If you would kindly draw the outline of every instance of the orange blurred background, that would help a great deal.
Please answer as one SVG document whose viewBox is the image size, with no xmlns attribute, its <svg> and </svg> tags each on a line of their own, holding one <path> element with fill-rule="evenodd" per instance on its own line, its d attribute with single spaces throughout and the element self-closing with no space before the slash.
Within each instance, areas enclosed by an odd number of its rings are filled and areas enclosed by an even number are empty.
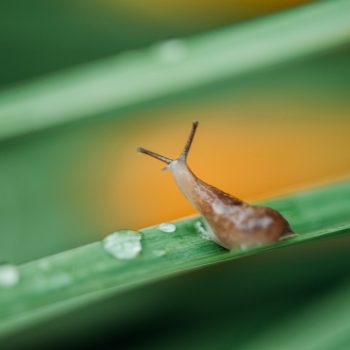
<svg viewBox="0 0 350 350">
<path fill-rule="evenodd" d="M 112 120 L 92 128 L 86 134 L 86 148 L 78 164 L 73 165 L 75 176 L 69 178 L 69 198 L 76 198 L 84 212 L 88 211 L 96 221 L 96 231 L 103 235 L 118 228 L 139 228 L 193 214 L 194 210 L 178 190 L 169 172 L 160 172 L 164 165 L 158 161 L 135 152 L 140 145 L 172 158 L 179 155 L 189 132 L 192 120 L 200 120 L 200 126 L 189 157 L 189 165 L 201 179 L 223 190 L 246 200 L 255 200 L 290 192 L 305 187 L 317 185 L 347 176 L 350 172 L 350 121 L 347 117 L 347 105 L 325 103 L 311 104 L 305 101 L 298 101 L 286 98 L 273 100 L 255 98 L 254 103 L 246 99 L 234 104 L 219 98 L 218 100 L 187 105 L 181 104 L 155 108 L 148 111 L 131 114 L 125 120 Z"/>
</svg>

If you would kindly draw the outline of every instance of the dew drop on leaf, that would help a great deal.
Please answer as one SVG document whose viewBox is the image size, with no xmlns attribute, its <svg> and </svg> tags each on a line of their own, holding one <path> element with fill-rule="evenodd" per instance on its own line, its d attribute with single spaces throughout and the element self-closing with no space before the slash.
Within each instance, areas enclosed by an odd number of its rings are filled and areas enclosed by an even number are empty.
<svg viewBox="0 0 350 350">
<path fill-rule="evenodd" d="M 176 231 L 176 226 L 174 224 L 165 222 L 163 223 L 161 223 L 158 227 L 159 230 L 166 233 L 172 233 Z"/>
<path fill-rule="evenodd" d="M 188 52 L 187 45 L 182 41 L 178 39 L 172 39 L 161 43 L 156 46 L 159 59 L 164 63 L 171 64 L 175 64 L 181 62 L 187 58 Z"/>
<path fill-rule="evenodd" d="M 194 227 L 196 230 L 200 235 L 203 239 L 208 240 L 212 240 L 212 237 L 209 231 L 206 229 L 201 221 L 198 221 L 194 223 Z"/>
<path fill-rule="evenodd" d="M 166 251 L 161 249 L 157 249 L 153 251 L 153 255 L 157 257 L 161 257 L 166 255 Z"/>
<path fill-rule="evenodd" d="M 280 241 L 287 240 L 297 237 L 298 237 L 298 234 L 296 233 L 292 233 L 287 235 L 286 235 L 279 238 Z"/>
<path fill-rule="evenodd" d="M 0 287 L 11 287 L 15 285 L 19 282 L 20 276 L 18 269 L 15 265 L 5 263 L 0 265 Z"/>
<path fill-rule="evenodd" d="M 132 259 L 138 256 L 142 250 L 141 239 L 142 238 L 140 233 L 136 231 L 128 230 L 119 230 L 109 235 L 104 239 L 102 243 L 104 248 L 109 254 L 118 259 L 125 260 Z"/>
</svg>

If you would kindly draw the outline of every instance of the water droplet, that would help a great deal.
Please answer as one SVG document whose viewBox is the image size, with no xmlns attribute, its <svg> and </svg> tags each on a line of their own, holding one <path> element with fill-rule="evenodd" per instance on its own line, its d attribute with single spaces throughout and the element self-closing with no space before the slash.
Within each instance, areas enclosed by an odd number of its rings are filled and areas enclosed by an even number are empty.
<svg viewBox="0 0 350 350">
<path fill-rule="evenodd" d="M 103 241 L 103 245 L 104 249 L 114 257 L 120 259 L 126 260 L 128 259 L 132 259 L 139 255 L 142 249 L 141 242 L 141 235 L 139 232 L 130 230 L 119 230 L 107 236 Z"/>
<path fill-rule="evenodd" d="M 159 230 L 166 233 L 171 233 L 176 231 L 176 226 L 174 224 L 165 222 L 163 223 L 161 223 L 158 227 Z"/>
<path fill-rule="evenodd" d="M 5 263 L 7 264 L 1 264 L 0 267 L 0 287 L 11 287 L 17 284 L 18 282 L 20 277 L 19 272 L 16 266 L 14 265 L 9 264 Z"/>
<path fill-rule="evenodd" d="M 50 288 L 54 289 L 58 288 L 62 288 L 72 283 L 72 281 L 73 281 L 71 276 L 65 273 L 59 273 L 61 274 L 54 275 L 49 278 L 48 283 L 50 287 Z"/>
<path fill-rule="evenodd" d="M 211 234 L 204 226 L 202 222 L 198 221 L 194 223 L 194 226 L 198 233 L 200 234 L 203 239 L 208 240 L 213 240 L 213 238 Z"/>
<path fill-rule="evenodd" d="M 34 290 L 41 293 L 45 293 L 48 291 L 64 288 L 72 284 L 74 280 L 72 274 L 65 272 L 58 272 L 47 274 L 49 273 L 44 273 L 40 271 L 38 274 L 32 276 L 31 279 L 32 282 L 31 287 Z"/>
<path fill-rule="evenodd" d="M 49 262 L 45 259 L 41 259 L 43 260 L 39 260 L 38 263 L 38 267 L 41 269 L 46 271 L 49 270 L 50 266 Z"/>
<path fill-rule="evenodd" d="M 178 39 L 173 39 L 164 42 L 157 45 L 157 52 L 161 61 L 172 64 L 180 62 L 187 57 L 187 47 L 184 42 Z"/>
<path fill-rule="evenodd" d="M 166 251 L 165 250 L 157 249 L 159 250 L 154 250 L 153 253 L 156 257 L 161 257 L 166 255 Z"/>
<path fill-rule="evenodd" d="M 279 238 L 279 240 L 286 240 L 294 238 L 298 236 L 298 234 L 296 233 L 292 233 L 287 235 L 286 235 Z"/>
<path fill-rule="evenodd" d="M 249 250 L 250 247 L 251 249 L 251 246 L 245 244 L 241 244 L 239 247 L 239 250 L 244 251 Z"/>
</svg>

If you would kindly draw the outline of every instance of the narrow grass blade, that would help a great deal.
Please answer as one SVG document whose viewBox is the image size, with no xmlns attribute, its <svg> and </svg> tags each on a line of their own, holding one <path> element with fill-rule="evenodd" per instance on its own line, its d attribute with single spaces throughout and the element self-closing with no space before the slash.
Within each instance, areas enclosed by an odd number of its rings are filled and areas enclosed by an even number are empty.
<svg viewBox="0 0 350 350">
<path fill-rule="evenodd" d="M 34 323 L 55 317 L 83 305 L 88 305 L 105 297 L 163 278 L 223 261 L 235 259 L 245 256 L 332 236 L 336 237 L 350 233 L 350 182 L 346 181 L 271 201 L 268 204 L 281 211 L 290 221 L 298 235 L 275 243 L 246 250 L 228 251 L 209 241 L 202 239 L 194 225 L 201 218 L 195 217 L 180 220 L 175 223 L 176 231 L 172 233 L 161 232 L 156 226 L 141 230 L 143 250 L 139 257 L 131 260 L 118 260 L 105 251 L 101 242 L 98 242 L 19 266 L 21 279 L 19 284 L 11 288 L 1 288 L 0 293 L 0 334 L 5 335 L 19 330 Z"/>
</svg>

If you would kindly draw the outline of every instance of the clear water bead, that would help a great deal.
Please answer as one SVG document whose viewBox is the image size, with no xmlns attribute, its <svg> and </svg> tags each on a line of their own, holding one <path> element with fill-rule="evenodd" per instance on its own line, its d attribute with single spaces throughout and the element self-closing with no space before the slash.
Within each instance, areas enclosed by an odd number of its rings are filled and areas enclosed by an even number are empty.
<svg viewBox="0 0 350 350">
<path fill-rule="evenodd" d="M 187 57 L 188 53 L 187 45 L 181 40 L 177 39 L 172 39 L 161 43 L 157 45 L 158 53 L 159 57 L 162 62 L 170 64 L 174 64 L 178 63 L 182 61 Z"/>
<path fill-rule="evenodd" d="M 174 224 L 165 222 L 163 223 L 161 223 L 158 227 L 159 230 L 166 233 L 172 233 L 176 231 L 176 226 Z"/>
<path fill-rule="evenodd" d="M 0 287 L 11 287 L 17 284 L 19 281 L 20 276 L 17 267 L 14 265 L 9 264 L 5 263 L 7 264 L 1 264 L 0 267 Z"/>
<path fill-rule="evenodd" d="M 141 239 L 142 238 L 140 233 L 136 231 L 128 230 L 119 230 L 107 236 L 103 241 L 103 246 L 106 251 L 114 257 L 118 259 L 126 260 L 136 258 L 142 250 Z"/>
<path fill-rule="evenodd" d="M 153 255 L 157 257 L 161 257 L 166 255 L 166 251 L 161 249 L 158 249 L 153 251 Z"/>
<path fill-rule="evenodd" d="M 283 236 L 279 238 L 280 242 L 282 240 L 286 240 L 294 238 L 298 236 L 298 234 L 296 233 L 290 233 L 290 234 Z"/>
<path fill-rule="evenodd" d="M 202 222 L 198 221 L 194 223 L 194 227 L 203 239 L 208 240 L 212 240 L 213 238 L 209 231 L 205 228 Z"/>
<path fill-rule="evenodd" d="M 38 261 L 38 267 L 43 270 L 45 271 L 49 270 L 50 266 L 49 262 L 45 259 L 42 259 Z"/>
</svg>

